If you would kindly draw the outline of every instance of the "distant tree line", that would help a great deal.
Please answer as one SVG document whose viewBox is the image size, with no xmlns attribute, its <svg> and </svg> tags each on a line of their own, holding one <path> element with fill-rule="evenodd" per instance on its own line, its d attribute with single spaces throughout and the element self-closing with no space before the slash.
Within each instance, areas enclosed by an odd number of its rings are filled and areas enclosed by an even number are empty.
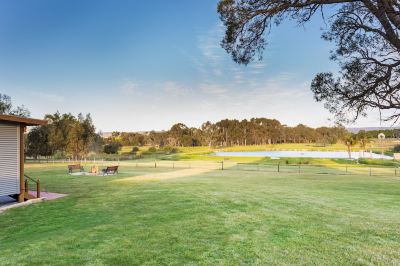
<svg viewBox="0 0 400 266">
<path fill-rule="evenodd" d="M 361 131 L 357 133 L 360 134 L 360 132 L 364 132 L 361 134 L 365 134 L 367 138 L 377 138 L 378 134 L 382 133 L 384 134 L 386 138 L 400 138 L 400 129 L 385 129 L 383 130 L 371 130 L 367 131 L 361 130 Z"/>
<path fill-rule="evenodd" d="M 118 153 L 122 146 L 133 146 L 132 154 L 136 153 L 139 146 L 163 147 L 163 150 L 177 150 L 172 147 L 193 146 L 203 146 L 222 147 L 240 145 L 260 145 L 286 143 L 315 143 L 322 146 L 334 144 L 340 141 L 348 146 L 349 152 L 354 144 L 359 144 L 365 150 L 370 138 L 375 138 L 382 131 L 388 138 L 399 137 L 400 130 L 362 131 L 356 134 L 350 133 L 342 126 L 311 128 L 302 124 L 292 127 L 281 124 L 278 120 L 265 118 L 252 118 L 248 120 L 225 119 L 214 123 L 208 121 L 202 124 L 199 128 L 189 127 L 182 123 L 175 124 L 169 130 L 156 132 L 152 131 L 144 133 L 132 132 L 113 132 L 109 138 L 103 138 L 96 131 L 90 114 L 82 115 L 62 114 L 58 113 L 45 115 L 48 125 L 32 128 L 27 135 L 26 142 L 26 155 L 35 158 L 43 157 L 70 158 L 78 159 L 86 157 L 91 153 L 99 153 L 114 154 Z"/>
<path fill-rule="evenodd" d="M 349 134 L 343 126 L 313 128 L 300 124 L 294 127 L 283 125 L 276 119 L 258 118 L 253 118 L 249 120 L 226 119 L 213 123 L 209 121 L 202 124 L 200 128 L 189 127 L 184 124 L 180 123 L 173 125 L 169 130 L 160 132 L 152 131 L 147 133 L 115 132 L 107 139 L 108 143 L 118 142 L 124 146 L 141 146 L 145 145 L 154 146 L 170 146 L 174 147 L 179 146 L 219 146 L 250 145 L 259 145 L 283 143 L 319 143 L 322 145 L 333 144 L 344 138 L 345 135 Z"/>
</svg>

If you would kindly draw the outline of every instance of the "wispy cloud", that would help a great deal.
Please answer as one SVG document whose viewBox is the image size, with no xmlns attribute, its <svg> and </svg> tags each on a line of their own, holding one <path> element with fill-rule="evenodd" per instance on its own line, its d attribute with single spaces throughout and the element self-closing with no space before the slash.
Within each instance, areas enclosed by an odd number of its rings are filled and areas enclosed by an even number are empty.
<svg viewBox="0 0 400 266">
<path fill-rule="evenodd" d="M 223 26 L 219 24 L 207 33 L 208 34 L 198 36 L 198 47 L 201 53 L 202 57 L 197 60 L 197 65 L 201 73 L 209 76 L 214 78 L 216 77 L 220 77 L 224 75 L 224 65 L 227 56 L 224 51 L 219 44 L 222 37 L 223 31 Z"/>
<path fill-rule="evenodd" d="M 54 94 L 38 91 L 34 91 L 32 92 L 31 92 L 33 96 L 38 97 L 47 101 L 56 102 L 63 102 L 64 100 L 64 96 L 59 96 L 61 95 Z"/>
<path fill-rule="evenodd" d="M 177 96 L 182 96 L 186 95 L 191 91 L 174 81 L 166 81 L 162 86 L 162 90 L 169 94 Z"/>
<path fill-rule="evenodd" d="M 200 86 L 199 87 L 202 92 L 207 94 L 220 95 L 224 94 L 229 90 L 222 85 L 216 84 L 200 84 Z"/>
<path fill-rule="evenodd" d="M 121 87 L 120 89 L 121 93 L 127 96 L 129 96 L 133 95 L 137 92 L 138 84 L 132 81 L 126 81 Z"/>
<path fill-rule="evenodd" d="M 266 64 L 261 62 L 256 62 L 251 64 L 250 63 L 249 68 L 256 69 L 262 69 L 266 67 Z"/>
<path fill-rule="evenodd" d="M 256 87 L 262 84 L 262 80 L 265 75 L 267 66 L 265 62 L 259 62 L 257 61 L 250 64 L 247 67 L 236 64 L 220 45 L 220 43 L 224 33 L 224 28 L 222 24 L 217 24 L 210 30 L 204 34 L 198 36 L 198 47 L 200 52 L 200 56 L 189 56 L 202 78 L 202 82 L 208 84 L 207 86 L 202 85 L 204 91 L 218 91 L 218 95 L 223 91 L 227 93 L 228 89 L 221 89 L 223 83 L 231 89 L 239 86 Z M 209 84 L 214 84 L 213 87 Z"/>
</svg>

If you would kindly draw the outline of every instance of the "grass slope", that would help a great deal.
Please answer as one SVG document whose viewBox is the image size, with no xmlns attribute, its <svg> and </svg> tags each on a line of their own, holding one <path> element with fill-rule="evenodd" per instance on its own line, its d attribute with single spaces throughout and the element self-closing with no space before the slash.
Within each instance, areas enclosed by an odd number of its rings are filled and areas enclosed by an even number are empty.
<svg viewBox="0 0 400 266">
<path fill-rule="evenodd" d="M 172 264 L 176 265 L 187 264 L 229 265 L 236 264 L 294 264 L 298 265 L 321 264 L 400 264 L 400 179 L 393 176 L 343 176 L 284 174 L 238 171 L 212 171 L 174 179 L 152 180 L 130 178 L 129 181 L 111 182 L 125 178 L 163 172 L 173 173 L 174 169 L 150 169 L 129 167 L 127 163 L 117 177 L 75 177 L 67 175 L 64 166 L 40 165 L 30 166 L 27 172 L 33 176 L 40 176 L 46 190 L 69 194 L 67 198 L 11 210 L 0 215 L 0 265 L 33 265 L 37 264 L 68 265 L 88 264 L 93 265 Z"/>
</svg>

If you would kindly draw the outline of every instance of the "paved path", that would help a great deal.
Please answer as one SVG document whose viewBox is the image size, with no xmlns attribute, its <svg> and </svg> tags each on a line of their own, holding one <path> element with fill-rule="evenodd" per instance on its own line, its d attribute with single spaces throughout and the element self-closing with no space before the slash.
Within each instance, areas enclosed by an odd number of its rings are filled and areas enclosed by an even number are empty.
<svg viewBox="0 0 400 266">
<path fill-rule="evenodd" d="M 40 195 L 42 199 L 43 198 L 47 200 L 52 200 L 60 198 L 67 196 L 67 194 L 53 193 L 49 192 L 45 192 L 41 191 Z M 29 191 L 29 195 L 30 194 L 36 197 L 36 191 Z"/>
<path fill-rule="evenodd" d="M 14 199 L 10 197 L 6 196 L 1 196 L 0 199 L 0 213 L 1 213 L 9 209 L 23 206 L 28 205 L 34 203 L 40 202 L 44 200 L 53 200 L 67 196 L 67 194 L 54 193 L 46 192 L 41 192 L 41 197 L 42 198 L 29 200 L 21 203 L 18 202 Z M 36 196 L 36 191 L 29 191 L 29 194 Z"/>
</svg>

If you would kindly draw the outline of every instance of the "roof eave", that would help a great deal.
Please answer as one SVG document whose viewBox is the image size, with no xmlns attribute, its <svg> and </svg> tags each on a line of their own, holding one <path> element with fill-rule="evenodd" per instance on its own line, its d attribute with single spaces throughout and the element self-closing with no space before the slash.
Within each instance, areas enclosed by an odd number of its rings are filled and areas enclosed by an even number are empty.
<svg viewBox="0 0 400 266">
<path fill-rule="evenodd" d="M 29 118 L 21 117 L 20 116 L 8 115 L 1 114 L 0 117 L 0 121 L 4 121 L 14 123 L 23 124 L 27 126 L 33 126 L 46 125 L 47 123 L 47 121 L 45 120 Z"/>
</svg>

